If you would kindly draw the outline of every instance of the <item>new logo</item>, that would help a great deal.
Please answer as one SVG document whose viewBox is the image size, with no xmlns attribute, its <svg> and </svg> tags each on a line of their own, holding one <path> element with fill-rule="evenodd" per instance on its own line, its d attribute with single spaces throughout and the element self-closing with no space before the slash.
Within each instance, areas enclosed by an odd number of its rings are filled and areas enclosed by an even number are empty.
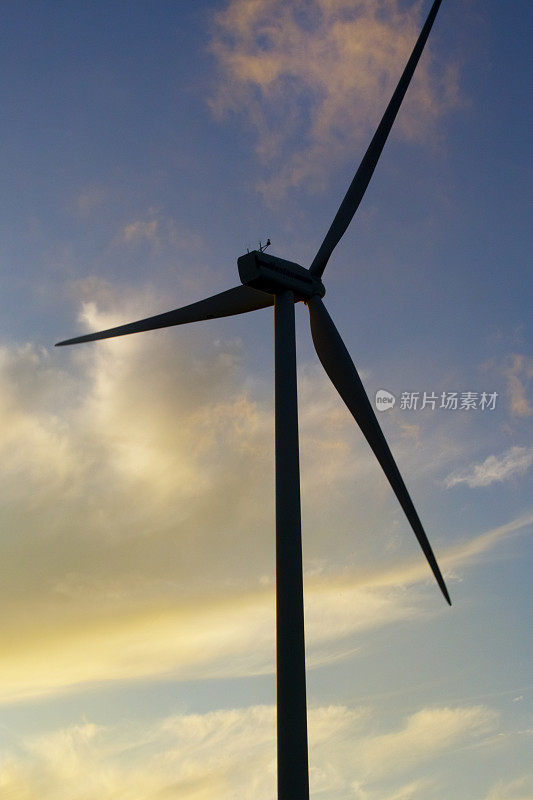
<svg viewBox="0 0 533 800">
<path fill-rule="evenodd" d="M 375 404 L 377 409 L 381 411 L 385 411 L 393 408 L 396 401 L 396 399 L 394 395 L 383 389 L 381 389 L 376 392 L 375 399 Z"/>
</svg>

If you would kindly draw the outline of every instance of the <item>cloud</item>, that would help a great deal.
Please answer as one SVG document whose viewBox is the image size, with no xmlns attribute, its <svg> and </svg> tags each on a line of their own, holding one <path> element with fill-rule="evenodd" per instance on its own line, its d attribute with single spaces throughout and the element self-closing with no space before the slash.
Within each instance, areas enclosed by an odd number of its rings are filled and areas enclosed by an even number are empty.
<svg viewBox="0 0 533 800">
<path fill-rule="evenodd" d="M 459 564 L 467 564 L 474 558 L 494 548 L 513 535 L 526 529 L 533 525 L 533 513 L 529 512 L 505 524 L 489 530 L 469 540 L 449 548 L 443 553 L 443 560 L 449 567 Z"/>
<path fill-rule="evenodd" d="M 509 781 L 499 781 L 492 789 L 487 796 L 485 800 L 530 800 L 533 796 L 533 775 L 528 775 Z"/>
<path fill-rule="evenodd" d="M 265 475 L 273 476 L 272 414 L 244 388 L 238 345 L 222 343 L 200 354 L 194 337 L 181 332 L 179 349 L 159 332 L 156 347 L 150 334 L 72 351 L 74 375 L 59 368 L 66 355 L 53 357 L 30 346 L 2 351 L 0 382 L 3 427 L 0 439 L 0 490 L 3 535 L 0 548 L 6 575 L 0 590 L 5 657 L 0 664 L 2 702 L 66 691 L 88 682 L 121 681 L 172 675 L 177 678 L 247 675 L 273 671 L 274 611 L 273 575 L 272 504 L 264 502 Z M 310 665 L 324 663 L 354 647 L 345 641 L 355 632 L 415 617 L 415 598 L 400 598 L 394 588 L 337 584 L 323 567 L 315 566 L 315 581 L 307 582 L 307 623 Z M 365 493 L 373 478 L 364 480 L 365 467 L 346 444 L 342 417 L 314 381 L 304 375 L 301 397 L 312 400 L 302 418 L 302 431 L 310 436 L 305 457 L 305 486 L 311 498 L 316 485 L 333 494 L 358 475 Z M 94 304 L 85 303 L 82 316 L 88 330 L 119 323 L 121 315 L 99 312 Z M 140 316 L 140 298 L 123 309 L 123 319 Z M 108 286 L 98 289 L 101 302 L 112 303 L 112 289 Z M 334 550 L 336 532 L 329 532 L 328 549 Z M 324 460 L 333 465 L 324 473 Z"/>
<path fill-rule="evenodd" d="M 421 779 L 415 780 L 401 786 L 391 793 L 388 791 L 384 794 L 382 790 L 370 790 L 366 788 L 359 782 L 352 784 L 352 788 L 355 794 L 356 800 L 417 800 L 417 798 L 426 798 L 430 795 L 436 781 L 425 778 Z"/>
<path fill-rule="evenodd" d="M 494 730 L 496 726 L 497 717 L 496 713 L 482 706 L 456 709 L 448 708 L 427 708 L 412 715 L 400 730 L 369 739 L 363 746 L 363 761 L 368 774 L 375 776 L 407 771 L 438 753 L 458 744 L 474 735 L 481 736 Z M 384 752 L 387 756 L 384 760 Z"/>
<path fill-rule="evenodd" d="M 517 476 L 525 474 L 533 462 L 533 447 L 514 446 L 499 456 L 490 455 L 480 464 L 474 464 L 464 469 L 453 472 L 445 479 L 446 488 L 450 488 L 458 484 L 464 483 L 473 488 L 484 487 L 496 482 L 503 482 Z"/>
<path fill-rule="evenodd" d="M 165 678 L 183 680 L 234 677 L 274 672 L 274 594 L 272 588 L 200 596 L 188 595 L 180 600 L 160 581 L 151 580 L 136 587 L 132 581 L 92 581 L 73 574 L 55 588 L 58 598 L 70 605 L 71 617 L 64 620 L 49 603 L 45 617 L 41 608 L 20 632 L 20 642 L 6 624 L 6 654 L 0 666 L 1 702 L 7 702 L 77 689 L 85 683 Z M 312 669 L 350 654 L 365 631 L 426 617 L 428 613 L 415 590 L 416 583 L 427 583 L 430 579 L 427 567 L 420 558 L 407 565 L 400 565 L 394 570 L 342 575 L 324 574 L 306 580 L 306 628 L 308 667 Z M 443 553 L 439 561 L 446 569 L 462 565 L 533 521 L 530 515 Z M 146 605 L 141 608 L 134 592 L 135 588 L 146 595 Z M 409 594 L 402 590 L 410 584 Z"/>
<path fill-rule="evenodd" d="M 272 580 L 273 573 L 273 424 L 269 390 L 266 397 L 242 371 L 240 343 L 234 341 L 217 343 L 181 330 L 179 342 L 162 332 L 49 354 L 30 345 L 0 350 L 0 512 L 2 527 L 0 554 L 5 572 L 0 591 L 5 656 L 0 667 L 3 701 L 61 691 L 88 681 L 129 680 L 152 675 L 250 674 L 272 670 L 274 606 Z M 336 493 L 360 473 L 362 491 L 373 482 L 344 441 L 343 424 L 333 402 L 303 378 L 301 395 L 313 394 L 308 413 L 302 414 L 302 430 L 314 432 L 305 455 L 305 485 Z M 144 298 L 125 294 L 119 314 L 112 286 L 88 282 L 83 292 L 97 296 L 99 305 L 86 301 L 81 312 L 85 328 L 94 330 L 144 315 Z M 412 607 L 366 590 L 358 595 L 359 629 L 412 615 Z M 316 642 L 316 661 L 323 659 L 322 645 L 348 635 L 354 626 L 337 617 L 332 594 L 321 597 L 323 623 L 314 622 L 313 601 L 310 597 L 310 631 Z M 327 544 L 333 553 L 342 541 L 342 532 L 331 531 Z M 341 519 L 353 492 L 334 511 Z M 322 470 L 334 452 L 338 466 Z"/>
<path fill-rule="evenodd" d="M 125 225 L 122 229 L 120 239 L 125 243 L 130 244 L 134 244 L 144 240 L 154 243 L 158 241 L 158 219 L 151 219 L 149 220 L 136 220 Z"/>
<path fill-rule="evenodd" d="M 376 1 L 318 0 L 305 4 L 292 0 L 230 0 L 225 9 L 214 16 L 211 50 L 219 64 L 220 80 L 209 104 L 219 117 L 230 111 L 242 115 L 256 132 L 257 152 L 272 168 L 272 175 L 260 187 L 268 197 L 281 195 L 287 188 L 307 184 L 317 187 L 323 184 L 333 165 L 353 159 L 354 147 L 367 142 L 388 102 L 418 35 L 421 24 L 421 6 L 417 2 L 408 12 L 400 10 L 398 0 Z M 428 140 L 437 119 L 457 102 L 457 76 L 455 66 L 437 72 L 429 44 L 416 72 L 394 131 L 405 139 Z"/>
<path fill-rule="evenodd" d="M 480 557 L 518 533 L 528 529 L 533 525 L 533 512 L 530 511 L 507 523 L 438 551 L 437 557 L 445 576 L 447 572 L 455 569 L 467 567 Z M 388 569 L 382 568 L 360 574 L 355 579 L 359 587 L 372 586 L 375 590 L 382 586 L 394 587 L 411 586 L 418 583 L 427 581 L 429 576 L 428 568 L 423 559 L 416 559 L 408 562 L 398 563 Z M 346 575 L 346 580 L 350 580 L 350 576 Z"/>
<path fill-rule="evenodd" d="M 507 379 L 507 393 L 509 398 L 511 415 L 517 417 L 528 417 L 533 413 L 533 409 L 527 397 L 527 388 L 533 377 L 533 360 L 521 354 L 513 354 L 504 369 L 504 373 Z"/>
<path fill-rule="evenodd" d="M 101 585 L 74 574 L 55 587 L 57 599 L 70 605 L 74 613 L 65 619 L 48 603 L 48 609 L 19 627 L 17 636 L 12 627 L 6 631 L 6 655 L 0 667 L 1 686 L 0 702 L 6 703 L 80 689 L 87 683 L 126 682 L 142 678 L 152 680 L 160 678 L 180 680 L 233 678 L 274 672 L 275 597 L 272 589 L 227 593 L 219 592 L 215 598 L 189 596 L 178 605 L 162 595 L 157 603 L 152 597 L 141 610 L 132 598 L 127 606 L 118 580 L 114 597 L 112 583 Z M 366 631 L 416 618 L 424 615 L 413 591 L 408 598 L 395 587 L 367 588 L 326 577 L 306 585 L 306 631 L 308 668 L 312 669 L 353 652 L 353 638 Z M 96 605 L 91 612 L 86 605 L 91 602 Z"/>
<path fill-rule="evenodd" d="M 5 748 L 0 767 L 0 785 L 5 796 L 17 800 L 38 797 L 42 800 L 82 800 L 90 795 L 106 800 L 120 796 L 131 799 L 178 797 L 182 800 L 229 800 L 238 797 L 261 800 L 272 797 L 275 791 L 275 708 L 271 705 L 212 711 L 205 714 L 177 714 L 142 725 L 98 725 L 88 721 L 28 738 L 24 742 L 13 738 Z M 438 758 L 458 744 L 478 741 L 496 725 L 496 718 L 491 710 L 483 707 L 471 707 L 423 709 L 404 720 L 402 729 L 373 736 L 374 717 L 372 710 L 334 705 L 309 709 L 311 792 L 317 796 L 324 792 L 332 800 L 340 800 L 348 794 L 355 774 L 360 777 L 354 795 L 362 800 L 407 800 L 431 784 L 420 779 L 392 788 L 379 768 L 383 761 L 376 749 L 381 741 L 390 745 L 393 762 L 408 744 L 413 748 L 403 769 L 408 773 L 419 759 Z"/>
<path fill-rule="evenodd" d="M 0 609 L 4 654 L 0 664 L 1 702 L 74 690 L 90 682 L 248 675 L 272 672 L 274 647 L 273 444 L 271 389 L 243 370 L 241 346 L 235 341 L 213 340 L 208 325 L 174 335 L 161 331 L 50 354 L 31 345 L 0 349 L 0 555 L 4 571 L 0 589 Z M 423 559 L 411 548 L 409 560 L 386 548 L 392 523 L 385 510 L 395 502 L 378 466 L 326 381 L 312 368 L 302 367 L 300 386 L 306 570 L 306 618 L 309 664 L 311 668 L 345 656 L 362 646 L 364 631 L 423 618 L 429 613 L 420 593 L 432 577 Z M 83 305 L 84 326 L 94 330 L 144 315 L 147 298 L 122 292 L 120 304 L 111 286 L 88 282 L 83 290 L 99 301 Z M 532 522 L 528 515 L 437 553 L 444 568 L 466 564 Z M 157 297 L 149 303 L 157 311 Z"/>
<path fill-rule="evenodd" d="M 76 203 L 78 211 L 83 215 L 87 215 L 96 209 L 102 206 L 109 197 L 109 190 L 101 186 L 91 185 L 80 192 L 76 198 Z"/>
<path fill-rule="evenodd" d="M 157 207 L 148 207 L 144 214 L 120 224 L 110 244 L 112 252 L 109 257 L 116 257 L 117 248 L 127 249 L 130 254 L 132 250 L 141 250 L 145 258 L 147 248 L 152 256 L 157 257 L 160 262 L 164 259 L 173 276 L 173 286 L 179 276 L 180 289 L 186 292 L 190 290 L 201 295 L 208 285 L 213 282 L 208 279 L 213 277 L 211 268 L 202 263 L 202 257 L 205 247 L 201 236 L 187 229 L 177 221 Z M 194 270 L 176 270 L 176 260 L 187 259 L 188 263 L 192 259 L 195 266 Z"/>
</svg>

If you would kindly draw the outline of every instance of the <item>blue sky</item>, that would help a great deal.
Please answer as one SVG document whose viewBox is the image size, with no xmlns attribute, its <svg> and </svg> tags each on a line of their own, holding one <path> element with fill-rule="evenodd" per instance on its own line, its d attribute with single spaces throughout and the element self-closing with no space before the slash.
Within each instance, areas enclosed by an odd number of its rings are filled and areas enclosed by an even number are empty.
<svg viewBox="0 0 533 800">
<path fill-rule="evenodd" d="M 238 284 L 236 258 L 270 236 L 274 254 L 309 265 L 323 237 L 409 54 L 429 3 L 367 0 L 227 0 L 191 3 L 8 3 L 3 12 L 0 282 L 0 493 L 4 654 L 0 668 L 0 787 L 12 800 L 104 798 L 200 800 L 275 797 L 273 454 L 273 315 L 270 311 L 57 351 L 54 341 L 176 307 Z M 454 604 L 447 609 L 386 481 L 314 355 L 304 305 L 297 308 L 311 783 L 312 797 L 339 800 L 531 800 L 531 539 L 532 395 L 530 242 L 525 222 L 530 184 L 528 4 L 444 0 L 426 50 L 363 203 L 325 271 L 326 302 L 372 398 L 380 388 L 395 394 L 396 406 L 379 417 L 443 570 Z M 452 392 L 477 394 L 477 409 L 440 409 L 440 398 Z M 420 393 L 418 409 L 402 408 L 402 394 Z M 482 392 L 497 394 L 494 410 L 478 407 Z M 436 408 L 420 408 L 424 392 L 437 396 Z"/>
</svg>

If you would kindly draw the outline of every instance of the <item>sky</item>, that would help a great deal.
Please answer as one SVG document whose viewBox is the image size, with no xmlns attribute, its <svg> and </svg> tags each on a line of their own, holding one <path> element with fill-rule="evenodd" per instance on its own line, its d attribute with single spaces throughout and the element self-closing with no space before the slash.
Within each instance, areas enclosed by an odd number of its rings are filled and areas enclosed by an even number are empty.
<svg viewBox="0 0 533 800">
<path fill-rule="evenodd" d="M 1 37 L 0 392 L 0 512 L 2 655 L 0 662 L 0 795 L 10 800 L 261 800 L 275 797 L 275 664 L 273 352 L 273 310 L 55 350 L 58 340 L 176 308 L 239 284 L 236 258 L 270 236 L 273 254 L 310 265 L 399 77 L 430 3 L 415 0 L 229 0 L 40 3 L 20 0 L 3 4 Z M 442 568 L 454 605 L 446 605 L 395 498 L 355 423 L 325 375 L 313 350 L 305 305 L 296 306 L 311 797 L 334 800 L 533 800 L 531 599 L 533 422 L 530 242 L 526 222 L 530 185 L 528 11 L 526 0 L 444 0 L 419 67 L 362 205 L 325 271 L 326 303 L 373 401 L 379 389 L 394 395 L 394 407 L 376 411 Z"/>
</svg>

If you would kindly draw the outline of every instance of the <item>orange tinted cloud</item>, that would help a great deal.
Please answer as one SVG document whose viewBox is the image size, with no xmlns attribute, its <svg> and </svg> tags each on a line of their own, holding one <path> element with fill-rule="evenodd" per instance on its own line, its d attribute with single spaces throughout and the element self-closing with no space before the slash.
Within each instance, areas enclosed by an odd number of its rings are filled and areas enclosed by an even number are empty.
<svg viewBox="0 0 533 800">
<path fill-rule="evenodd" d="M 421 25 L 420 3 L 408 12 L 400 11 L 397 0 L 378 3 L 373 0 L 316 0 L 305 4 L 292 0 L 231 0 L 224 11 L 215 14 L 211 49 L 218 62 L 220 78 L 209 104 L 219 117 L 229 111 L 238 113 L 255 131 L 257 153 L 272 168 L 272 176 L 260 185 L 266 197 L 278 196 L 291 187 L 307 184 L 316 187 L 323 184 L 329 171 L 349 157 L 352 161 L 359 147 L 367 142 L 389 99 L 415 42 Z M 457 73 L 454 65 L 439 70 L 434 67 L 431 41 L 420 63 L 395 127 L 395 135 L 423 141 L 435 135 L 435 121 L 458 102 Z"/>
</svg>

